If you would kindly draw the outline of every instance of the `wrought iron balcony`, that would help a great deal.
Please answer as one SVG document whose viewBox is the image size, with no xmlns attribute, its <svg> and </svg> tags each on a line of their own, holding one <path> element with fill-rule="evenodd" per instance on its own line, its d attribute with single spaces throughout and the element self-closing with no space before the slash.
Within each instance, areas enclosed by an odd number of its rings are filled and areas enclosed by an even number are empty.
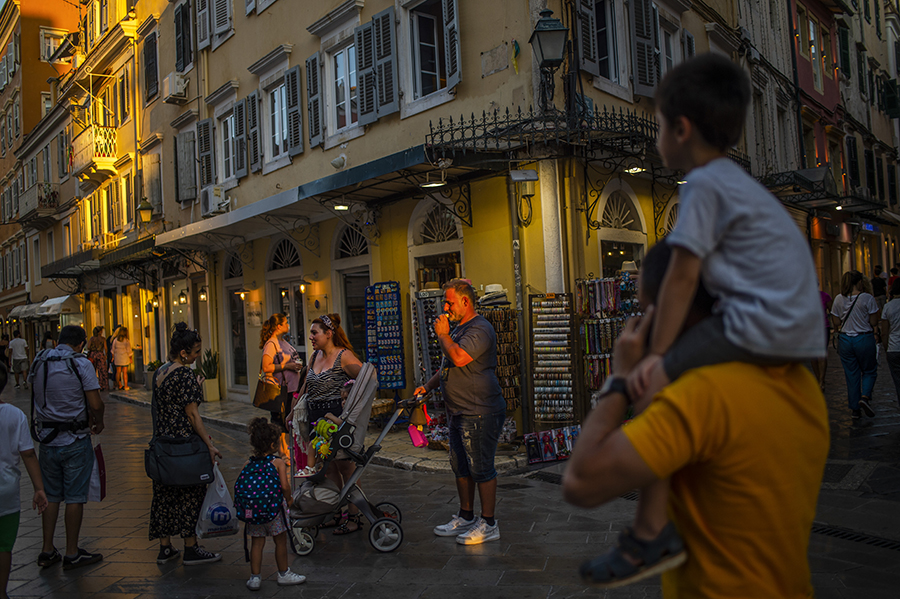
<svg viewBox="0 0 900 599">
<path fill-rule="evenodd" d="M 73 172 L 81 182 L 82 192 L 90 193 L 101 185 L 106 180 L 117 175 L 115 164 L 117 157 L 117 132 L 115 127 L 96 125 L 90 125 L 73 140 Z"/>
<path fill-rule="evenodd" d="M 41 230 L 54 222 L 54 216 L 59 204 L 59 185 L 55 183 L 39 182 L 26 189 L 20 198 L 20 207 L 18 221 L 24 227 L 28 229 Z"/>
</svg>

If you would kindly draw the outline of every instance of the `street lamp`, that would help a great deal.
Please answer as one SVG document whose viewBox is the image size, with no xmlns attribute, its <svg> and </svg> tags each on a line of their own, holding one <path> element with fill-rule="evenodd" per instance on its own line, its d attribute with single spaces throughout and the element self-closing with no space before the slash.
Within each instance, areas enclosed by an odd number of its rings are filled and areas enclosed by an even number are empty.
<svg viewBox="0 0 900 599">
<path fill-rule="evenodd" d="M 545 9 L 540 12 L 541 17 L 536 24 L 529 41 L 539 65 L 541 72 L 541 107 L 543 111 L 548 110 L 554 95 L 555 85 L 553 74 L 558 67 L 564 62 L 568 30 L 558 19 L 552 18 L 553 11 Z"/>
<path fill-rule="evenodd" d="M 178 296 L 178 303 L 182 305 L 186 304 L 187 302 L 187 297 L 184 291 L 181 291 Z"/>
<path fill-rule="evenodd" d="M 152 217 L 153 208 L 149 201 L 145 197 L 139 204 L 137 208 L 139 215 L 140 220 L 143 225 L 149 223 Z"/>
<path fill-rule="evenodd" d="M 204 285 L 200 290 L 198 294 L 198 299 L 202 302 L 206 302 L 208 299 L 207 289 Z"/>
</svg>

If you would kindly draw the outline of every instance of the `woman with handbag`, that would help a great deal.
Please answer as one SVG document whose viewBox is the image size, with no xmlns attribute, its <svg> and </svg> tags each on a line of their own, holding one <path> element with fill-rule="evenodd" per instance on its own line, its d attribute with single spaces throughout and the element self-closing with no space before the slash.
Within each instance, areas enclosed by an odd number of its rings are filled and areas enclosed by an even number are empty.
<svg viewBox="0 0 900 599">
<path fill-rule="evenodd" d="M 189 368 L 201 353 L 201 339 L 196 330 L 189 330 L 185 322 L 176 323 L 169 347 L 169 361 L 154 372 L 153 391 L 155 407 L 153 438 L 186 439 L 196 434 L 207 446 L 212 461 L 222 456 L 205 430 L 198 407 L 202 400 L 201 379 Z M 219 561 L 222 555 L 207 551 L 197 544 L 196 527 L 207 488 L 206 484 L 187 486 L 171 486 L 153 480 L 153 496 L 150 514 L 149 540 L 160 539 L 160 548 L 157 563 L 162 564 L 177 558 L 180 552 L 171 545 L 172 535 L 180 535 L 184 542 L 184 566 Z"/>
<path fill-rule="evenodd" d="M 848 390 L 848 402 L 852 417 L 857 420 L 863 411 L 868 417 L 874 417 L 875 413 L 870 404 L 877 374 L 876 337 L 880 337 L 880 331 L 878 327 L 880 310 L 876 301 L 871 292 L 871 285 L 861 272 L 855 270 L 844 273 L 841 279 L 841 293 L 834 298 L 831 313 L 833 325 L 838 335 L 838 351 L 845 374 Z"/>
<path fill-rule="evenodd" d="M 106 350 L 106 338 L 103 336 L 104 326 L 95 326 L 93 330 L 93 335 L 89 340 L 87 346 L 87 357 L 94 367 L 96 371 L 101 391 L 108 391 L 108 370 Z"/>
<path fill-rule="evenodd" d="M 127 328 L 123 326 L 119 328 L 111 346 L 115 368 L 117 389 L 129 391 L 127 370 L 133 359 L 133 350 L 129 338 Z"/>
<path fill-rule="evenodd" d="M 273 402 L 258 405 L 256 396 L 253 404 L 270 411 L 271 421 L 280 427 L 284 427 L 285 419 L 284 410 L 288 407 L 294 394 L 300 386 L 300 371 L 303 369 L 298 351 L 283 337 L 289 332 L 290 326 L 286 315 L 282 313 L 275 313 L 268 320 L 264 322 L 260 334 L 260 347 L 263 351 L 261 370 L 261 378 L 269 382 L 273 381 L 281 387 L 276 404 L 274 404 L 277 409 L 272 409 Z"/>
</svg>

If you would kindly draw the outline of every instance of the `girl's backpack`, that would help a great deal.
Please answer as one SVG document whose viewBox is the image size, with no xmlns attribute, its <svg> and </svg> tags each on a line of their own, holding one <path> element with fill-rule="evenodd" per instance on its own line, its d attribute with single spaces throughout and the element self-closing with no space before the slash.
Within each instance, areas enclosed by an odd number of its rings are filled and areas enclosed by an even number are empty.
<svg viewBox="0 0 900 599">
<path fill-rule="evenodd" d="M 249 462 L 242 470 L 235 483 L 234 492 L 234 506 L 239 520 L 251 524 L 264 524 L 270 522 L 279 516 L 282 508 L 283 496 L 281 485 L 277 470 L 272 463 L 273 455 L 262 457 L 251 457 Z"/>
</svg>

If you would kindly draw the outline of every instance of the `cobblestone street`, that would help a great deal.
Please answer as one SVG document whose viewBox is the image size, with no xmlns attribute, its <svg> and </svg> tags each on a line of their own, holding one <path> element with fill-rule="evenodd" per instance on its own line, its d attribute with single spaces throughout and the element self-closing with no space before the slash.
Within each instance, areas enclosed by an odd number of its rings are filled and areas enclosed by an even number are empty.
<svg viewBox="0 0 900 599">
<path fill-rule="evenodd" d="M 497 512 L 502 535 L 499 542 L 470 547 L 459 546 L 450 539 L 433 537 L 431 527 L 448 519 L 457 507 L 452 479 L 447 474 L 413 471 L 399 467 L 370 466 L 361 483 L 373 501 L 390 501 L 401 507 L 404 541 L 397 551 L 387 554 L 376 553 L 367 540 L 367 532 L 338 538 L 322 530 L 315 551 L 308 557 L 289 556 L 294 570 L 309 577 L 300 587 L 278 588 L 271 543 L 264 557 L 262 597 L 277 596 L 379 599 L 478 597 L 528 599 L 534 597 L 660 597 L 659 579 L 607 593 L 583 587 L 575 575 L 576 566 L 585 558 L 601 553 L 614 542 L 617 531 L 630 522 L 635 502 L 622 498 L 598 510 L 584 511 L 563 503 L 556 480 L 563 469 L 563 463 L 536 470 L 509 470 L 500 480 Z M 177 598 L 248 596 L 242 535 L 203 542 L 207 548 L 224 553 L 222 563 L 185 568 L 177 562 L 159 566 L 155 563 L 157 542 L 146 539 L 151 486 L 143 471 L 143 453 L 150 431 L 150 413 L 145 407 L 107 398 L 107 428 L 100 437 L 107 463 L 109 496 L 101 503 L 88 503 L 82 534 L 84 548 L 105 554 L 102 563 L 65 573 L 58 565 L 42 570 L 34 563 L 41 544 L 40 519 L 30 509 L 30 484 L 23 472 L 23 518 L 13 558 L 10 592 L 12 597 Z M 895 599 L 900 585 L 900 518 L 896 517 L 900 495 L 900 409 L 886 365 L 882 364 L 873 404 L 878 417 L 851 422 L 840 363 L 833 354 L 829 364 L 828 393 L 833 442 L 809 551 L 818 598 Z M 220 468 L 231 486 L 249 452 L 246 435 L 232 428 L 209 426 L 224 457 Z M 13 390 L 10 384 L 2 398 L 28 411 L 28 392 Z M 64 546 L 62 521 L 57 530 L 57 547 Z M 227 402 L 202 409 L 227 411 Z"/>
</svg>

